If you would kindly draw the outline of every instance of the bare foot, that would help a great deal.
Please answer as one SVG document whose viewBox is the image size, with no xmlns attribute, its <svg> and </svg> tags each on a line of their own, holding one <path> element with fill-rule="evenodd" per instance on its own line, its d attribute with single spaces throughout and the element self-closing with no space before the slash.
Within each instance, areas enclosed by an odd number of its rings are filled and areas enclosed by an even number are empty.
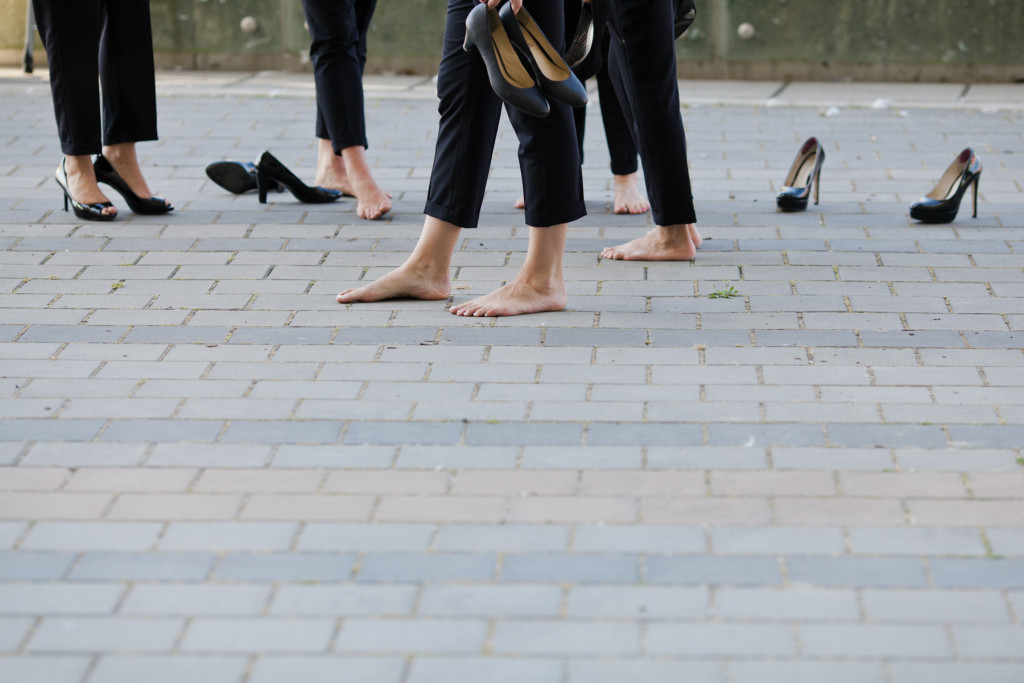
<svg viewBox="0 0 1024 683">
<path fill-rule="evenodd" d="M 72 198 L 83 204 L 95 204 L 109 202 L 109 200 L 100 189 L 96 180 L 95 173 L 93 169 L 91 156 L 86 155 L 66 156 L 64 166 L 67 176 L 68 190 Z M 111 206 L 105 208 L 100 212 L 104 215 L 117 216 L 117 207 Z"/>
<path fill-rule="evenodd" d="M 357 199 L 357 215 L 361 218 L 374 221 L 390 211 L 392 207 L 391 194 L 380 188 L 372 177 L 368 175 L 364 177 L 356 176 L 350 173 L 350 179 L 352 183 L 352 193 Z"/>
<path fill-rule="evenodd" d="M 694 224 L 686 224 L 666 227 L 657 226 L 641 237 L 624 244 L 613 247 L 603 249 L 601 257 L 616 260 L 675 261 L 692 260 L 702 240 Z"/>
<path fill-rule="evenodd" d="M 518 209 L 525 209 L 525 198 L 521 195 L 513 204 L 513 208 Z"/>
<path fill-rule="evenodd" d="M 400 298 L 411 298 L 425 300 L 442 300 L 450 297 L 451 287 L 447 272 L 436 278 L 420 269 L 411 266 L 407 263 L 365 286 L 346 290 L 337 295 L 338 303 L 371 302 Z"/>
<path fill-rule="evenodd" d="M 541 288 L 537 288 L 518 278 L 513 281 L 486 295 L 452 307 L 451 312 L 456 315 L 478 317 L 511 316 L 532 313 L 563 310 L 567 302 L 567 296 L 564 284 Z"/>
<path fill-rule="evenodd" d="M 615 214 L 641 214 L 650 211 L 650 205 L 646 199 L 640 192 L 638 185 L 637 172 L 625 175 L 613 175 L 614 197 L 613 210 Z"/>
</svg>

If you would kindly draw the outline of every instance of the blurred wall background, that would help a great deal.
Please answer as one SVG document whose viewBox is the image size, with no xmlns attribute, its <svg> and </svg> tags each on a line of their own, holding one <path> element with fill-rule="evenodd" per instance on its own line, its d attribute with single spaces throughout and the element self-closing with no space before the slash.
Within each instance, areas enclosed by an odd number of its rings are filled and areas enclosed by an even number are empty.
<svg viewBox="0 0 1024 683">
<path fill-rule="evenodd" d="M 1024 81 L 1024 0 L 698 0 L 698 20 L 678 45 L 680 77 L 791 80 L 968 81 Z M 299 0 L 151 0 L 157 68 L 216 69 L 225 70 L 308 69 L 308 39 Z M 368 72 L 434 74 L 438 62 L 445 11 L 445 0 L 379 0 L 370 35 Z M 25 0 L 0 0 L 0 65 L 21 65 L 25 33 Z M 46 63 L 41 49 L 37 49 L 36 64 Z"/>
</svg>

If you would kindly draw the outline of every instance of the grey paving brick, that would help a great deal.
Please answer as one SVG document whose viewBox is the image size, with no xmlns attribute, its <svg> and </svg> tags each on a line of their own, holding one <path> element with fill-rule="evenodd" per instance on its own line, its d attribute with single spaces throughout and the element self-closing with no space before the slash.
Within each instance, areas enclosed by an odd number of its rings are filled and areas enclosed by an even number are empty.
<svg viewBox="0 0 1024 683">
<path fill-rule="evenodd" d="M 171 648 L 181 632 L 185 622 L 181 619 L 150 619 L 109 617 L 105 618 L 45 618 L 36 629 L 26 647 L 28 652 L 111 652 L 115 651 L 164 652 Z"/>
<path fill-rule="evenodd" d="M 237 443 L 337 443 L 342 430 L 342 425 L 333 421 L 294 421 L 274 420 L 256 421 L 248 420 L 244 421 L 234 420 L 228 427 L 222 437 L 223 441 Z"/>
<path fill-rule="evenodd" d="M 930 569 L 936 586 L 946 588 L 999 588 L 1003 589 L 1024 587 L 1024 560 L 1010 559 L 974 559 L 943 558 L 930 561 Z"/>
<path fill-rule="evenodd" d="M 229 554 L 222 558 L 215 571 L 215 577 L 224 580 L 260 581 L 342 581 L 350 578 L 356 559 L 352 554 L 278 554 Z"/>
<path fill-rule="evenodd" d="M 949 658 L 952 654 L 952 649 L 944 629 L 938 626 L 841 625 L 821 624 L 812 627 L 802 626 L 800 630 L 804 651 L 811 656 L 911 657 L 918 658 Z"/>
<path fill-rule="evenodd" d="M 563 423 L 531 423 L 527 430 L 521 423 L 494 424 L 488 423 L 473 423 L 468 426 L 466 433 L 466 444 L 473 446 L 493 446 L 516 445 L 544 446 L 557 445 L 574 445 L 580 442 L 582 428 L 579 424 Z"/>
<path fill-rule="evenodd" d="M 341 680 L 351 683 L 399 683 L 404 673 L 405 663 L 403 659 L 395 657 L 385 658 L 351 657 L 298 657 L 262 656 L 256 661 L 255 668 L 249 679 L 253 683 L 275 683 L 288 680 L 300 680 L 306 683 L 330 683 Z"/>
<path fill-rule="evenodd" d="M 64 576 L 76 558 L 74 554 L 68 553 L 33 552 L 2 552 L 0 556 L 0 580 L 57 580 Z"/>
<path fill-rule="evenodd" d="M 493 636 L 494 651 L 500 653 L 532 654 L 545 655 L 560 654 L 579 655 L 586 654 L 623 655 L 640 654 L 640 628 L 634 624 L 620 623 L 561 622 L 523 620 L 499 622 Z"/>
<path fill-rule="evenodd" d="M 856 593 L 852 590 L 842 590 L 759 588 L 720 588 L 715 590 L 714 612 L 717 617 L 728 620 L 736 620 L 843 621 L 858 621 L 860 617 Z"/>
<path fill-rule="evenodd" d="M 485 681 L 492 683 L 516 683 L 525 679 L 539 683 L 562 683 L 564 665 L 561 661 L 541 660 L 526 660 L 506 658 L 455 658 L 437 657 L 435 658 L 418 658 L 412 663 L 408 683 L 431 683 L 444 680 Z"/>
<path fill-rule="evenodd" d="M 741 655 L 745 656 L 758 655 L 785 656 L 795 654 L 795 642 L 790 628 L 780 625 L 740 624 L 689 624 L 655 623 L 647 627 L 647 649 L 650 654 L 659 655 L 720 656 Z"/>
<path fill-rule="evenodd" d="M 431 616 L 460 617 L 553 617 L 558 615 L 562 600 L 562 592 L 559 587 L 535 585 L 510 585 L 506 586 L 490 585 L 436 585 L 426 587 L 419 601 L 418 613 Z"/>
<path fill-rule="evenodd" d="M 277 615 L 314 615 L 361 616 L 410 615 L 418 594 L 414 586 L 379 586 L 351 584 L 332 586 L 281 586 L 276 592 L 269 613 Z"/>
<path fill-rule="evenodd" d="M 11 652 L 18 650 L 21 646 L 33 625 L 33 619 L 25 617 L 0 617 L 0 651 Z"/>
<path fill-rule="evenodd" d="M 439 620 L 427 619 L 385 620 L 353 618 L 345 621 L 335 643 L 335 650 L 343 652 L 370 653 L 388 652 L 393 653 L 479 653 L 486 639 L 486 622 L 479 620 Z"/>
<path fill-rule="evenodd" d="M 220 468 L 232 468 L 263 467 L 270 458 L 272 445 L 246 444 L 206 443 L 157 443 L 144 463 L 149 467 L 202 467 L 214 465 Z"/>
<path fill-rule="evenodd" d="M 569 618 L 609 619 L 628 618 L 645 620 L 650 619 L 705 619 L 709 612 L 709 594 L 707 588 L 667 588 L 648 586 L 575 586 L 570 591 L 567 610 Z"/>
<path fill-rule="evenodd" d="M 159 541 L 158 549 L 165 552 L 202 551 L 236 552 L 241 551 L 260 552 L 288 550 L 298 532 L 298 525 L 293 523 L 277 522 L 230 522 L 226 523 L 204 522 L 174 522 L 169 525 Z"/>
<path fill-rule="evenodd" d="M 511 525 L 486 525 L 451 524 L 441 526 L 433 543 L 434 548 L 441 551 L 456 552 L 556 552 L 565 551 L 569 545 L 570 529 L 566 526 L 536 525 L 517 524 Z"/>
<path fill-rule="evenodd" d="M 518 555 L 512 554 L 505 556 L 501 572 L 502 581 L 513 582 L 582 583 L 624 583 L 637 582 L 639 575 L 638 558 L 630 555 L 568 554 Z"/>
<path fill-rule="evenodd" d="M 602 446 L 588 445 L 586 446 L 525 446 L 522 450 L 521 466 L 525 469 L 586 469 L 590 470 L 611 469 L 628 469 L 633 470 L 641 468 L 643 463 L 643 454 L 641 446 Z"/>
<path fill-rule="evenodd" d="M 111 442 L 136 442 L 213 441 L 224 425 L 222 421 L 177 420 L 113 420 L 102 436 L 103 440 Z"/>
<path fill-rule="evenodd" d="M 383 581 L 406 582 L 441 581 L 486 581 L 494 578 L 496 561 L 494 555 L 445 554 L 436 553 L 427 555 L 399 554 L 382 554 L 368 555 L 363 559 L 356 579 L 360 581 Z"/>
<path fill-rule="evenodd" d="M 330 619 L 292 619 L 240 618 L 226 619 L 202 617 L 192 620 L 181 644 L 182 652 L 291 653 L 295 652 L 322 653 L 328 649 L 335 627 L 334 621 Z"/>
<path fill-rule="evenodd" d="M 41 583 L 0 585 L 0 613 L 7 615 L 55 615 L 110 614 L 126 590 L 122 585 L 101 585 Z"/>
<path fill-rule="evenodd" d="M 862 596 L 865 613 L 868 619 L 873 621 L 934 623 L 939 622 L 983 622 L 1009 624 L 1010 615 L 1002 595 L 995 591 L 941 591 L 864 590 Z"/>
<path fill-rule="evenodd" d="M 711 530 L 711 543 L 715 554 L 734 555 L 841 555 L 845 549 L 842 528 L 781 527 L 719 527 Z"/>
<path fill-rule="evenodd" d="M 729 664 L 734 683 L 812 683 L 825 680 L 835 683 L 882 683 L 887 680 L 880 664 L 872 662 L 822 662 L 800 661 L 734 661 Z"/>
<path fill-rule="evenodd" d="M 727 447 L 721 446 L 673 448 L 665 447 L 648 448 L 647 469 L 710 469 L 731 470 L 766 469 L 768 462 L 765 448 L 744 445 Z"/>
<path fill-rule="evenodd" d="M 462 423 L 432 423 L 372 422 L 368 421 L 353 423 L 345 433 L 343 441 L 347 444 L 363 444 L 398 445 L 407 443 L 420 444 L 454 444 L 460 439 L 463 429 Z"/>
<path fill-rule="evenodd" d="M 778 561 L 772 558 L 755 557 L 749 558 L 709 557 L 677 557 L 649 556 L 646 560 L 645 575 L 647 582 L 656 584 L 667 583 L 688 585 L 705 584 L 714 586 L 723 585 L 774 585 L 782 583 L 782 575 Z"/>
<path fill-rule="evenodd" d="M 48 439 L 58 441 L 89 441 L 95 438 L 103 424 L 103 420 L 53 420 L 10 419 L 0 421 L 0 441 L 16 441 L 35 440 L 41 434 L 45 434 Z"/>
<path fill-rule="evenodd" d="M 1017 471 L 1016 454 L 1011 449 L 973 449 L 969 450 L 947 449 L 908 449 L 896 449 L 896 457 L 903 468 L 909 471 L 917 470 L 926 471 Z"/>
<path fill-rule="evenodd" d="M 129 683 L 133 681 L 146 680 L 155 683 L 172 683 L 176 681 L 188 680 L 194 683 L 236 683 L 241 680 L 246 668 L 246 659 L 242 657 L 138 656 L 103 655 L 99 660 L 90 676 L 92 683 Z"/>
<path fill-rule="evenodd" d="M 627 680 L 644 680 L 653 683 L 668 683 L 672 681 L 700 681 L 704 683 L 720 683 L 725 681 L 723 667 L 719 662 L 655 660 L 649 658 L 605 660 L 582 659 L 569 661 L 570 683 L 615 683 Z"/>
<path fill-rule="evenodd" d="M 410 552 L 426 550 L 435 534 L 436 526 L 431 524 L 358 524 L 336 523 L 307 523 L 295 545 L 298 550 L 307 552 L 342 551 L 374 553 L 372 552 Z"/>
<path fill-rule="evenodd" d="M 32 657 L 20 656 L 10 656 L 0 658 L 0 679 L 7 681 L 46 681 L 50 683 L 79 683 L 91 663 L 91 658 L 85 657 L 63 656 L 59 657 L 47 656 Z"/>
<path fill-rule="evenodd" d="M 162 529 L 162 525 L 157 523 L 83 522 L 40 522 L 35 524 L 20 546 L 24 550 L 83 551 L 96 551 L 141 552 L 151 549 Z"/>
<path fill-rule="evenodd" d="M 202 580 L 208 576 L 216 558 L 210 554 L 151 554 L 129 553 L 86 552 L 75 565 L 69 577 L 75 580 L 109 581 L 124 580 L 158 581 L 165 580 Z"/>
<path fill-rule="evenodd" d="M 875 555 L 935 555 L 982 556 L 986 554 L 986 549 L 979 532 L 969 529 L 923 528 L 913 529 L 893 528 L 861 527 L 849 529 L 850 548 L 854 554 Z"/>
<path fill-rule="evenodd" d="M 899 587 L 921 587 L 927 584 L 924 568 L 919 560 L 907 558 L 877 558 L 855 557 L 825 558 L 809 557 L 791 557 L 786 560 L 790 579 L 793 584 L 804 584 L 814 586 Z"/>
<path fill-rule="evenodd" d="M 703 529 L 692 527 L 646 525 L 616 525 L 612 526 L 578 525 L 575 531 L 572 548 L 576 552 L 636 553 L 674 555 L 683 554 L 702 554 L 706 546 L 705 533 Z"/>
<path fill-rule="evenodd" d="M 953 683 L 966 680 L 976 680 L 988 683 L 1016 683 L 1024 673 L 1024 665 L 1016 663 L 985 663 L 945 662 L 937 663 L 915 662 L 897 662 L 889 664 L 892 683 L 914 683 L 925 680 L 935 683 Z"/>
<path fill-rule="evenodd" d="M 135 584 L 119 609 L 119 614 L 132 615 L 258 615 L 267 603 L 271 587 L 254 585 Z"/>
<path fill-rule="evenodd" d="M 1024 530 L 1014 529 L 988 529 L 986 533 L 993 552 L 995 555 L 1017 557 L 1024 556 Z"/>
</svg>

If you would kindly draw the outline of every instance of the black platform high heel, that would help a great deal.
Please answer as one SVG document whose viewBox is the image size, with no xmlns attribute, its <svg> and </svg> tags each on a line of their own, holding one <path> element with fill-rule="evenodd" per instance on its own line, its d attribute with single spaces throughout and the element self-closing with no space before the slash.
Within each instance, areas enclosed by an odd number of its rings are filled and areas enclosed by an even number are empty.
<svg viewBox="0 0 1024 683">
<path fill-rule="evenodd" d="M 821 167 L 825 158 L 823 148 L 816 138 L 810 137 L 803 145 L 795 158 L 788 174 L 784 182 L 784 187 L 775 195 L 778 208 L 784 211 L 801 211 L 806 209 L 813 184 L 815 206 L 819 203 L 820 179 Z"/>
<path fill-rule="evenodd" d="M 304 183 L 268 151 L 263 151 L 259 159 L 256 163 L 256 175 L 259 203 L 266 203 L 267 192 L 277 184 L 284 185 L 300 202 L 309 203 L 327 203 L 335 201 L 342 196 L 342 191 L 316 186 L 309 187 Z"/>
<path fill-rule="evenodd" d="M 512 44 L 522 56 L 533 71 L 535 80 L 543 94 L 574 107 L 586 106 L 588 100 L 586 89 L 552 45 L 525 7 L 521 7 L 517 13 L 513 11 L 511 3 L 506 3 L 498 12 L 501 21 Z"/>
<path fill-rule="evenodd" d="M 113 221 L 117 214 L 103 214 L 104 209 L 114 207 L 110 201 L 98 203 L 85 204 L 75 199 L 70 194 L 66 168 L 66 156 L 62 160 L 55 173 L 55 180 L 64 192 L 64 211 L 68 212 L 69 202 L 76 216 L 85 220 L 100 221 Z"/>
<path fill-rule="evenodd" d="M 138 196 L 127 184 L 116 171 L 107 159 L 100 154 L 96 158 L 93 165 L 97 181 L 108 185 L 124 197 L 133 213 L 152 215 L 163 214 L 172 211 L 174 207 L 168 203 L 163 198 L 157 197 L 143 198 Z"/>
<path fill-rule="evenodd" d="M 489 8 L 484 4 L 478 4 L 469 13 L 466 20 L 466 33 L 463 49 L 468 52 L 476 47 L 486 67 L 490 84 L 497 96 L 506 103 L 536 117 L 546 117 L 550 111 L 550 105 L 520 59 L 517 51 L 513 46 L 497 11 Z"/>
<path fill-rule="evenodd" d="M 910 216 L 917 220 L 928 223 L 950 223 L 956 218 L 961 201 L 969 185 L 973 190 L 973 217 L 977 218 L 977 199 L 982 167 L 980 161 L 971 148 L 965 148 L 947 169 L 933 190 L 910 206 Z"/>
</svg>

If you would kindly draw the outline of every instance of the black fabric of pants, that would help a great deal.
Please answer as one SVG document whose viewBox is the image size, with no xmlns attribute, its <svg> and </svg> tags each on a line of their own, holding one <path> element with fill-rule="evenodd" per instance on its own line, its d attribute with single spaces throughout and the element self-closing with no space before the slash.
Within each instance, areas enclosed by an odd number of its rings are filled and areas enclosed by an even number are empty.
<svg viewBox="0 0 1024 683">
<path fill-rule="evenodd" d="M 607 68 L 603 67 L 596 76 L 600 107 L 605 135 L 610 157 L 611 172 L 616 175 L 626 175 L 634 173 L 638 170 L 637 151 L 630 129 Z M 581 9 L 581 0 L 565 0 L 565 26 L 567 43 L 572 39 L 578 22 Z M 577 133 L 577 138 L 582 163 L 584 146 L 586 109 L 581 107 L 573 110 Z M 607 64 L 609 49 L 609 33 L 604 31 L 600 45 L 602 66 Z"/>
<path fill-rule="evenodd" d="M 676 72 L 673 29 L 674 7 L 672 0 L 610 0 L 609 31 L 611 35 L 609 59 L 607 67 L 634 136 L 644 170 L 645 181 L 655 223 L 664 226 L 696 222 L 686 155 L 685 137 L 680 111 Z"/>
<path fill-rule="evenodd" d="M 427 215 L 464 228 L 477 227 L 503 104 L 490 87 L 485 65 L 477 51 L 464 52 L 465 19 L 478 0 L 449 0 L 442 56 L 437 79 L 440 121 L 425 210 Z M 526 207 L 526 224 L 535 227 L 549 227 L 578 219 L 586 214 L 583 198 L 581 170 L 572 114 L 568 105 L 552 100 L 550 114 L 544 118 L 533 117 L 511 106 L 505 107 L 520 144 L 518 152 Z M 526 1 L 524 5 L 556 49 L 563 50 L 563 4 L 546 0 Z"/>
<path fill-rule="evenodd" d="M 367 50 L 367 34 L 377 0 L 302 0 L 311 38 L 310 56 L 314 69 L 317 105 L 316 136 L 323 139 L 329 139 L 336 154 L 347 147 L 360 146 L 367 147 L 362 80 Z"/>
<path fill-rule="evenodd" d="M 152 35 L 148 0 L 33 0 L 36 21 L 47 55 L 53 100 L 62 152 L 68 155 L 96 154 L 106 145 L 157 139 L 157 124 Z M 97 79 L 102 87 L 102 117 L 100 88 Z"/>
</svg>

